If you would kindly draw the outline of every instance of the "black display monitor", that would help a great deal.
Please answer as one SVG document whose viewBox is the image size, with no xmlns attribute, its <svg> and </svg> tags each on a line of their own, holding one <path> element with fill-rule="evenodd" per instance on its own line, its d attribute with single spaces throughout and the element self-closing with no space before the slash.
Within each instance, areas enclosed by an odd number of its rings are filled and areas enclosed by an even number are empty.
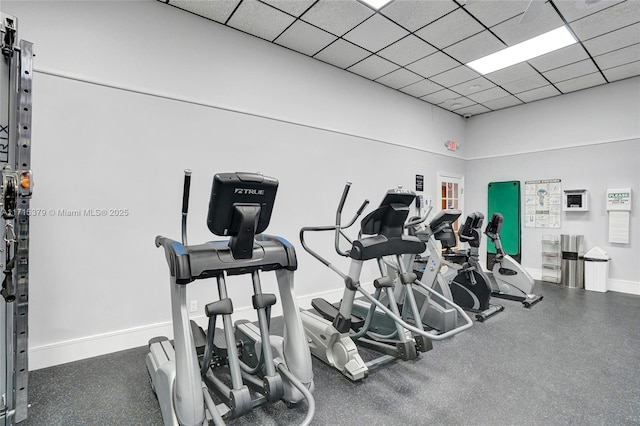
<svg viewBox="0 0 640 426">
<path fill-rule="evenodd" d="M 237 236 L 243 227 L 250 225 L 254 226 L 251 238 L 256 234 L 262 233 L 268 226 L 274 205 L 278 184 L 277 179 L 254 173 L 219 173 L 214 176 L 207 219 L 208 228 L 213 233 L 220 236 Z M 246 229 L 242 230 L 246 233 Z"/>
</svg>

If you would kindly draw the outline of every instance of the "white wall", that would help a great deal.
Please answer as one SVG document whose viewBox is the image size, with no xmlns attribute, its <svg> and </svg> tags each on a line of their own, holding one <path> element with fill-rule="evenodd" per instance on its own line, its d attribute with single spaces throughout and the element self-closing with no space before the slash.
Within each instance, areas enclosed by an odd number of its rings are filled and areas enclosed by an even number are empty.
<svg viewBox="0 0 640 426">
<path fill-rule="evenodd" d="M 468 161 L 466 171 L 466 205 L 472 210 L 487 211 L 487 183 L 520 179 L 523 186 L 526 180 L 551 179 L 562 179 L 562 189 L 587 189 L 590 193 L 590 212 L 567 212 L 562 214 L 562 225 L 560 229 L 522 227 L 522 263 L 528 269 L 539 273 L 541 261 L 541 239 L 544 234 L 584 234 L 586 250 L 596 246 L 604 248 L 612 258 L 610 266 L 610 289 L 640 294 L 640 77 L 626 80 L 544 101 L 474 117 L 469 120 L 467 132 Z M 632 187 L 633 196 L 630 244 L 612 244 L 608 242 L 608 217 L 605 207 L 606 188 Z"/>
<path fill-rule="evenodd" d="M 152 245 L 157 233 L 179 239 L 182 169 L 194 169 L 190 213 L 190 243 L 202 242 L 214 238 L 206 229 L 205 221 L 212 174 L 236 170 L 264 172 L 281 180 L 270 232 L 282 236 L 299 246 L 298 231 L 302 226 L 330 224 L 345 180 L 354 181 L 346 211 L 353 211 L 366 196 L 376 205 L 386 189 L 400 184 L 413 189 L 416 174 L 425 175 L 425 195 L 435 195 L 437 171 L 464 174 L 465 164 L 459 153 L 445 152 L 444 141 L 452 138 L 464 144 L 464 119 L 325 64 L 157 2 L 2 2 L 3 11 L 19 17 L 19 37 L 35 43 L 32 165 L 35 183 L 32 208 L 56 212 L 56 216 L 32 217 L 30 285 L 30 369 L 34 369 L 147 343 L 147 338 L 170 332 L 168 272 L 162 251 Z M 327 291 L 341 291 L 341 280 L 299 248 L 299 266 L 295 289 L 303 299 Z M 128 209 L 127 217 L 62 217 L 58 209 Z M 235 307 L 242 316 L 250 304 L 250 281 L 229 280 Z M 198 301 L 199 309 L 217 296 L 213 281 L 190 284 L 189 298 Z M 331 254 L 331 237 L 310 239 L 311 243 Z M 264 275 L 264 291 L 276 292 L 273 278 Z"/>
</svg>

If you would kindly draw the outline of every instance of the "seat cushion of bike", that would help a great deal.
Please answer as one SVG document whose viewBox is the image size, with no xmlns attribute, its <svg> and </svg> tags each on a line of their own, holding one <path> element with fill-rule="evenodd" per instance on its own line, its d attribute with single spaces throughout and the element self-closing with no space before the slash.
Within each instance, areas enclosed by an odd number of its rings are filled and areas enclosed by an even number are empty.
<svg viewBox="0 0 640 426">
<path fill-rule="evenodd" d="M 378 258 L 389 255 L 416 254 L 420 254 L 426 250 L 426 244 L 415 236 L 403 235 L 399 237 L 387 237 L 383 235 L 376 235 L 374 236 L 355 240 L 349 253 L 351 258 L 357 260 L 368 260 Z"/>
</svg>

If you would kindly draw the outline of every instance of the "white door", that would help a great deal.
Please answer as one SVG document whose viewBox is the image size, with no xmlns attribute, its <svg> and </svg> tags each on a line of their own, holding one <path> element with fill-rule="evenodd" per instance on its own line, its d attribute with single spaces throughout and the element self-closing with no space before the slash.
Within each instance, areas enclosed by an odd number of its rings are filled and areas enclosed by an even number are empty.
<svg viewBox="0 0 640 426">
<path fill-rule="evenodd" d="M 446 209 L 454 209 L 464 211 L 464 176 L 443 172 L 438 172 L 438 188 L 437 192 L 438 196 L 438 201 L 435 208 L 439 210 L 438 211 Z M 460 220 L 464 220 L 464 212 L 453 225 L 457 237 Z"/>
</svg>

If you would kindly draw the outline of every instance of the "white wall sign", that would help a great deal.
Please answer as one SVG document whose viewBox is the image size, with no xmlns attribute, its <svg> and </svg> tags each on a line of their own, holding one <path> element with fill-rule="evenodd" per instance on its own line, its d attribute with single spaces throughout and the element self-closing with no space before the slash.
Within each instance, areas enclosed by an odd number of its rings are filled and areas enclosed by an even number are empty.
<svg viewBox="0 0 640 426">
<path fill-rule="evenodd" d="M 562 200 L 561 179 L 551 179 L 547 180 L 525 181 L 525 227 L 552 228 L 561 228 L 561 222 Z"/>
</svg>

